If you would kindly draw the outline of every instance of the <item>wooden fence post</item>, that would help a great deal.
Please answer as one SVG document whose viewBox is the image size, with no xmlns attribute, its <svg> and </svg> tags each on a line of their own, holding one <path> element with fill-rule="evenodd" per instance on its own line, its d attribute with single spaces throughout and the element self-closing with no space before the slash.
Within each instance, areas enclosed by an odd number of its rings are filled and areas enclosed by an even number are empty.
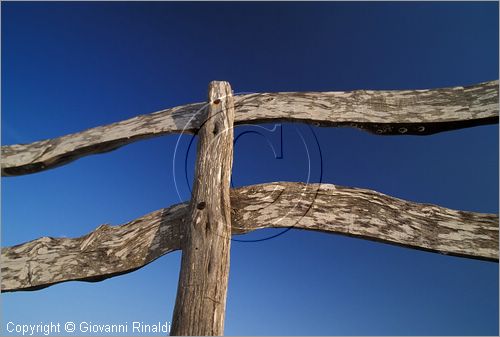
<svg viewBox="0 0 500 337">
<path fill-rule="evenodd" d="M 182 250 L 182 261 L 172 325 L 171 335 L 223 335 L 229 268 L 229 261 L 231 230 L 230 182 L 233 157 L 233 138 L 234 104 L 230 83 L 219 81 L 212 81 L 209 85 L 208 100 L 205 121 L 199 131 L 197 155 L 192 195 L 188 214 L 183 225 Z"/>
</svg>

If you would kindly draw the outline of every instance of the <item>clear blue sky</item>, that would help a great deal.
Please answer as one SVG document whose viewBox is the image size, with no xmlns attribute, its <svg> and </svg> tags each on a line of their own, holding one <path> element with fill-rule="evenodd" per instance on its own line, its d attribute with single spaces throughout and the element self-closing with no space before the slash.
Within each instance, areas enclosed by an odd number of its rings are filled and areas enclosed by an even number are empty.
<svg viewBox="0 0 500 337">
<path fill-rule="evenodd" d="M 427 88 L 462 85 L 498 79 L 498 2 L 459 2 L 433 3 L 126 3 L 2 2 L 2 144 L 24 143 L 51 138 L 181 104 L 205 100 L 209 80 L 228 80 L 236 92 L 309 91 Z M 499 334 L 498 264 L 435 254 L 341 236 L 295 230 L 263 242 L 233 242 L 225 334 L 428 335 L 464 335 Z M 279 145 L 279 133 L 267 132 L 267 138 L 250 133 L 243 135 L 236 144 L 233 180 L 237 186 L 274 181 L 306 181 L 308 161 L 297 130 L 303 134 L 311 154 L 311 181 L 319 181 L 319 155 L 312 132 L 317 136 L 323 157 L 323 182 L 373 189 L 399 198 L 470 211 L 498 213 L 498 126 L 486 126 L 423 137 L 379 137 L 353 129 L 313 128 L 303 125 L 283 124 L 283 159 L 275 159 L 266 141 Z M 57 169 L 26 176 L 2 179 L 2 245 L 9 246 L 45 236 L 81 236 L 103 223 L 119 224 L 180 201 L 174 186 L 174 175 L 178 180 L 182 200 L 190 199 L 183 173 L 183 159 L 172 164 L 177 135 L 138 142 L 107 154 L 87 157 Z M 172 319 L 181 254 L 177 252 L 161 258 L 139 271 L 97 283 L 68 282 L 35 292 L 2 294 L 2 333 L 6 323 L 73 322 L 115 323 L 141 321 L 149 324 Z M 252 239 L 275 233 L 270 229 L 241 238 Z M 180 151 L 185 154 L 190 136 L 180 140 Z M 194 153 L 188 155 L 188 175 L 192 172 Z M 239 128 L 237 134 L 255 128 Z"/>
</svg>

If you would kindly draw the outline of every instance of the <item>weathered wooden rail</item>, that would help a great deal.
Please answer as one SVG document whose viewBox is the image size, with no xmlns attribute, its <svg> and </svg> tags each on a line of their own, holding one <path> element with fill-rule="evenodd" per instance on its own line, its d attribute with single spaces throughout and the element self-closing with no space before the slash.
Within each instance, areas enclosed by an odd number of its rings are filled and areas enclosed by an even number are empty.
<svg viewBox="0 0 500 337">
<path fill-rule="evenodd" d="M 194 103 L 61 137 L 23 145 L 2 146 L 2 176 L 11 176 L 33 173 L 63 165 L 83 156 L 109 151 L 138 140 L 172 133 L 197 132 L 200 137 L 193 192 L 190 202 L 176 205 L 154 212 L 120 226 L 103 225 L 85 236 L 73 239 L 44 237 L 24 244 L 3 248 L 1 253 L 2 291 L 36 290 L 58 283 L 72 280 L 96 281 L 133 271 L 172 251 L 181 249 L 183 253 L 177 298 L 174 313 L 172 334 L 201 335 L 218 335 L 223 333 L 231 235 L 243 234 L 260 228 L 289 227 L 341 234 L 445 254 L 498 262 L 498 215 L 459 211 L 438 206 L 405 201 L 373 191 L 325 184 L 310 184 L 281 182 L 251 186 L 230 190 L 229 184 L 232 162 L 233 124 L 266 122 L 279 120 L 311 123 L 315 125 L 356 127 L 380 135 L 425 135 L 480 125 L 499 123 L 498 80 L 471 86 L 425 90 L 329 92 L 321 93 L 274 93 L 233 96 L 227 82 L 211 82 L 208 104 Z"/>
<path fill-rule="evenodd" d="M 232 223 L 232 235 L 244 234 L 261 228 L 294 228 L 346 235 L 445 254 L 494 261 L 498 261 L 498 215 L 458 211 L 433 205 L 413 203 L 368 190 L 323 184 L 283 183 L 278 182 L 239 188 L 231 191 Z M 165 254 L 181 249 L 181 232 L 182 222 L 189 214 L 188 203 L 182 203 L 150 213 L 120 226 L 102 225 L 92 232 L 79 238 L 52 238 L 46 237 L 2 250 L 2 291 L 34 290 L 70 280 L 92 281 L 100 280 L 130 272 L 142 267 Z M 299 203 L 289 201 L 303 194 Z"/>
<path fill-rule="evenodd" d="M 427 90 L 376 91 L 362 90 L 344 92 L 266 93 L 234 96 L 235 116 L 234 125 L 279 121 L 302 122 L 322 126 L 341 126 L 354 127 L 381 135 L 423 135 L 481 125 L 498 123 L 498 81 L 492 81 L 470 86 Z M 34 173 L 66 164 L 83 156 L 110 151 L 136 141 L 148 138 L 176 133 L 192 133 L 200 127 L 203 122 L 203 110 L 206 103 L 194 103 L 167 109 L 105 126 L 101 126 L 73 134 L 28 144 L 8 145 L 2 147 L 2 176 L 10 176 Z"/>
</svg>

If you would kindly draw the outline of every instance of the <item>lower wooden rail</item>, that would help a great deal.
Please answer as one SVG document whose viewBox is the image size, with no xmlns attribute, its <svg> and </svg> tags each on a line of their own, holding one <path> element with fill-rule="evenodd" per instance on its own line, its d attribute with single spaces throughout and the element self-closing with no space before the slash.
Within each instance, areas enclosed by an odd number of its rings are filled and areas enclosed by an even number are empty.
<svg viewBox="0 0 500 337">
<path fill-rule="evenodd" d="M 233 235 L 242 234 L 262 228 L 285 228 L 289 227 L 340 234 L 439 253 L 498 262 L 498 232 L 499 218 L 497 214 L 484 214 L 454 210 L 434 205 L 405 201 L 370 190 L 344 187 L 328 184 L 310 184 L 277 182 L 245 187 L 231 190 L 231 218 Z M 1 249 L 1 288 L 3 292 L 38 289 L 71 280 L 96 281 L 130 272 L 142 267 L 163 255 L 181 248 L 181 226 L 188 213 L 188 203 L 183 203 L 156 211 L 120 226 L 101 225 L 93 232 L 79 238 L 53 238 L 45 237 L 15 246 Z"/>
</svg>

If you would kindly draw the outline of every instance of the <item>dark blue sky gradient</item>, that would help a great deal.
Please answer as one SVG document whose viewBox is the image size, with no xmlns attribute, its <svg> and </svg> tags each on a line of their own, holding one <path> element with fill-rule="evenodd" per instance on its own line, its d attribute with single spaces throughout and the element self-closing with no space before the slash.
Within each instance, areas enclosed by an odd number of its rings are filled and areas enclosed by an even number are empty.
<svg viewBox="0 0 500 337">
<path fill-rule="evenodd" d="M 300 3 L 137 3 L 2 2 L 2 144 L 24 143 L 51 138 L 173 106 L 204 100 L 210 80 L 229 80 L 235 92 L 318 91 L 365 89 L 409 89 L 467 85 L 498 78 L 498 2 L 388 3 Z M 440 255 L 335 235 L 293 230 L 274 239 L 255 243 L 233 241 L 225 334 L 455 335 L 498 334 L 498 264 Z M 373 189 L 400 198 L 471 211 L 498 213 L 498 125 L 486 126 L 428 136 L 382 137 L 347 128 L 316 128 L 298 124 L 283 124 L 281 134 L 249 126 L 237 127 L 236 136 L 244 132 L 235 145 L 233 181 L 236 186 L 275 181 L 306 181 L 310 162 L 310 181 L 320 181 L 322 151 L 322 182 Z M 182 136 L 176 151 L 177 135 L 134 143 L 111 153 L 83 158 L 69 165 L 33 175 L 2 179 L 2 245 L 9 246 L 44 236 L 73 237 L 86 234 L 102 223 L 120 224 L 160 208 L 189 199 L 189 190 L 184 175 L 184 161 L 191 136 Z M 162 257 L 139 271 L 94 284 L 70 282 L 35 292 L 2 294 L 2 333 L 6 322 L 89 321 L 106 324 L 139 321 L 151 324 L 172 319 L 180 261 L 179 251 Z M 252 240 L 278 233 L 267 229 L 238 238 Z M 187 156 L 187 173 L 191 180 L 195 146 Z M 269 142 L 283 151 L 283 159 L 275 159 Z M 180 199 L 175 189 L 174 177 L 178 183 Z M 271 130 L 274 124 L 262 125 Z"/>
</svg>

